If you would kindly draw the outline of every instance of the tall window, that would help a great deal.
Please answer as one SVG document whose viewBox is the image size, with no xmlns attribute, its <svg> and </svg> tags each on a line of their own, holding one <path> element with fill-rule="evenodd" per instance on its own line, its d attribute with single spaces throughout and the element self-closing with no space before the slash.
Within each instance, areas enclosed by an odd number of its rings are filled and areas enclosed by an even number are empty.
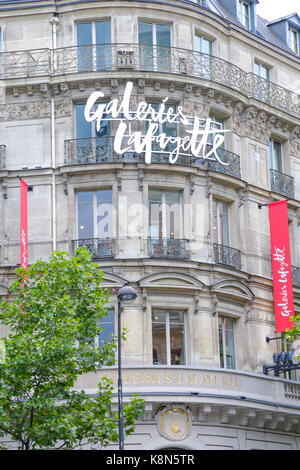
<svg viewBox="0 0 300 470">
<path fill-rule="evenodd" d="M 150 256 L 165 257 L 179 257 L 183 258 L 185 254 L 184 240 L 182 240 L 183 221 L 182 212 L 182 196 L 180 191 L 165 191 L 153 189 L 149 191 L 149 246 Z"/>
<path fill-rule="evenodd" d="M 112 201 L 112 189 L 104 189 L 106 190 L 77 192 L 77 246 L 86 246 L 91 252 L 93 256 L 98 258 L 114 256 L 113 249 L 114 247 L 111 239 L 113 232 Z"/>
<path fill-rule="evenodd" d="M 219 317 L 218 321 L 219 341 L 219 351 L 220 367 L 228 369 L 236 369 L 235 358 L 235 351 L 234 328 L 234 320 L 226 317 Z"/>
<path fill-rule="evenodd" d="M 255 97 L 260 100 L 265 102 L 269 102 L 270 92 L 270 86 L 269 82 L 270 78 L 270 71 L 268 67 L 258 62 L 254 62 L 254 72 L 257 77 L 258 77 L 255 82 Z"/>
<path fill-rule="evenodd" d="M 111 48 L 110 44 L 111 42 L 111 24 L 109 20 L 95 22 L 79 23 L 77 25 L 78 66 L 78 71 L 82 72 L 87 71 L 93 71 L 109 69 L 111 68 L 112 61 Z"/>
<path fill-rule="evenodd" d="M 171 29 L 169 25 L 154 23 L 139 21 L 138 26 L 139 54 L 141 68 L 147 70 L 151 70 L 170 71 L 171 65 L 171 54 L 170 50 L 171 42 Z"/>
<path fill-rule="evenodd" d="M 181 238 L 182 234 L 182 218 L 181 195 L 181 191 L 165 191 L 153 189 L 149 191 L 149 236 L 152 238 Z"/>
<path fill-rule="evenodd" d="M 281 172 L 283 172 L 282 150 L 282 144 L 274 139 L 270 139 L 269 143 L 269 147 L 270 167 L 272 169 Z"/>
<path fill-rule="evenodd" d="M 270 72 L 268 67 L 258 62 L 255 62 L 254 67 L 254 73 L 258 76 L 266 80 L 270 80 Z"/>
<path fill-rule="evenodd" d="M 230 246 L 230 240 L 229 207 L 230 207 L 228 202 L 215 200 L 214 203 L 215 232 L 215 238 L 216 242 L 220 245 Z"/>
<path fill-rule="evenodd" d="M 288 40 L 290 49 L 297 55 L 299 54 L 299 33 L 298 31 L 293 29 L 294 28 L 289 28 L 288 33 Z"/>
<path fill-rule="evenodd" d="M 211 75 L 211 63 L 212 45 L 212 41 L 200 35 L 196 34 L 194 38 L 194 49 L 196 52 L 195 56 L 195 60 L 196 74 L 201 77 L 209 79 Z"/>
<path fill-rule="evenodd" d="M 220 117 L 213 114 L 210 114 L 209 117 L 211 120 L 211 126 L 210 124 L 211 129 L 220 130 L 224 130 L 225 128 L 225 126 L 224 119 Z M 213 143 L 214 135 L 210 135 L 209 137 L 209 141 L 211 144 Z M 225 140 L 222 145 L 218 148 L 225 149 Z"/>
<path fill-rule="evenodd" d="M 159 151 L 159 153 L 152 153 L 151 160 L 152 158 L 152 162 L 158 161 L 159 162 L 169 162 L 169 153 L 173 151 L 176 144 L 168 143 L 164 150 L 161 150 L 158 142 L 152 142 L 152 151 Z M 175 122 L 173 123 L 165 122 L 163 123 L 158 123 L 158 128 L 155 134 L 156 135 L 163 133 L 168 137 L 177 137 L 177 123 Z M 176 114 L 176 106 L 169 104 L 165 106 L 165 112 L 166 114 L 171 107 L 173 110 L 172 114 Z M 159 105 L 156 103 L 151 103 L 152 108 L 158 113 Z M 146 132 L 149 126 L 149 122 L 147 119 L 146 124 Z"/>
<path fill-rule="evenodd" d="M 158 365 L 183 365 L 186 363 L 185 330 L 185 316 L 183 311 L 176 311 L 154 310 L 152 313 L 152 336 L 153 358 L 153 364 Z"/>
<path fill-rule="evenodd" d="M 114 318 L 115 314 L 114 309 L 109 309 L 106 316 L 101 319 L 100 324 L 103 330 L 99 336 L 98 337 L 98 346 L 101 347 L 104 343 L 109 342 L 112 338 L 114 334 L 115 325 L 114 324 Z"/>
<path fill-rule="evenodd" d="M 76 157 L 76 163 L 93 163 L 106 161 L 112 158 L 112 141 L 110 137 L 110 115 L 101 121 L 101 125 L 98 132 L 96 128 L 96 120 L 90 123 L 85 120 L 84 113 L 85 104 L 77 104 L 75 108 L 76 120 L 76 145 L 74 149 Z"/>
<path fill-rule="evenodd" d="M 245 28 L 250 29 L 251 21 L 251 7 L 249 3 L 245 1 L 241 1 L 241 0 L 239 2 L 239 12 L 238 10 L 239 15 L 239 19 L 242 24 Z"/>
</svg>

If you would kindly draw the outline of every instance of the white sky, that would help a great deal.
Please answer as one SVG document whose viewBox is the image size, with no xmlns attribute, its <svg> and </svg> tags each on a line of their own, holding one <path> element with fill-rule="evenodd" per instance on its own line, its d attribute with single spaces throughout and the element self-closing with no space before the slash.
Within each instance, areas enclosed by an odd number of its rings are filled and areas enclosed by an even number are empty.
<svg viewBox="0 0 300 470">
<path fill-rule="evenodd" d="M 300 0 L 259 0 L 259 4 L 257 4 L 257 14 L 262 17 L 270 21 L 276 19 L 286 16 L 292 13 L 297 12 L 300 17 Z"/>
</svg>

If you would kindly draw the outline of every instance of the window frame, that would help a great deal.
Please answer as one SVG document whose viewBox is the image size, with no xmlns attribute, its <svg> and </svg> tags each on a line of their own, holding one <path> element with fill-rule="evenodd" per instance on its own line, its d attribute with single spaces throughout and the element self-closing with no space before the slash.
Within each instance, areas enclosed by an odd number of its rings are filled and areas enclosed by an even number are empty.
<svg viewBox="0 0 300 470">
<path fill-rule="evenodd" d="M 236 348 L 236 319 L 233 317 L 226 315 L 218 314 L 217 322 L 218 328 L 218 350 L 219 348 L 218 355 L 220 363 L 220 368 L 224 369 L 225 370 L 236 370 L 237 368 L 236 359 L 237 361 Z M 225 336 L 226 332 L 225 324 L 224 326 L 226 320 L 231 320 L 232 322 L 232 327 L 233 349 L 233 363 L 234 367 L 232 368 L 227 367 L 226 354 L 226 340 Z M 221 319 L 222 325 L 221 329 L 222 333 L 222 340 L 223 358 L 222 358 L 224 366 L 222 368 L 221 361 L 220 335 L 219 333 L 220 331 L 220 324 L 219 322 Z"/>
<path fill-rule="evenodd" d="M 251 8 L 251 4 L 248 2 L 243 0 L 239 0 L 238 11 L 238 16 L 241 23 L 247 30 L 251 30 L 252 15 Z M 244 9 L 246 6 L 248 10 L 248 15 L 245 14 L 245 10 Z M 246 23 L 246 18 L 248 18 L 248 26 Z"/>
<path fill-rule="evenodd" d="M 77 190 L 76 193 L 76 238 L 79 240 L 85 240 L 89 238 L 85 237 L 80 239 L 79 230 L 79 205 L 78 194 L 85 192 L 85 193 L 89 192 L 93 194 L 93 235 L 92 239 L 110 239 L 114 238 L 114 225 L 113 202 L 113 187 L 106 187 L 108 188 L 93 189 Z M 98 230 L 97 223 L 97 193 L 101 191 L 106 191 L 111 190 L 111 225 L 112 223 L 111 235 L 106 237 L 100 237 L 96 230 Z"/>
<path fill-rule="evenodd" d="M 113 312 L 113 322 L 109 321 L 109 322 L 104 320 L 109 316 L 106 316 L 102 317 L 99 323 L 101 327 L 103 323 L 110 324 L 112 323 L 113 325 L 113 332 L 110 336 L 114 337 L 116 334 L 116 310 L 114 306 L 109 306 L 111 307 L 107 308 L 107 312 Z M 103 330 L 96 338 L 97 345 L 100 349 L 102 346 L 102 344 L 106 342 L 108 338 L 107 338 L 104 340 L 100 341 L 101 335 L 103 334 Z M 112 337 L 111 342 L 113 339 Z"/>
<path fill-rule="evenodd" d="M 277 171 L 281 173 L 284 173 L 284 165 L 283 150 L 283 146 L 281 141 L 273 137 L 272 136 L 269 140 L 269 159 L 270 169 L 273 170 Z M 274 156 L 275 158 L 274 145 L 275 143 L 279 145 L 280 147 L 280 165 L 280 169 L 275 166 L 277 165 L 274 165 Z"/>
<path fill-rule="evenodd" d="M 230 212 L 231 204 L 230 202 L 215 198 L 214 200 L 215 206 L 215 210 L 216 224 L 217 224 L 216 229 L 216 237 L 217 243 L 218 245 L 231 247 L 231 229 L 230 231 L 231 223 L 231 217 Z M 224 241 L 223 242 L 222 239 L 224 240 L 224 230 L 223 229 L 221 234 L 221 228 L 224 226 L 222 222 L 222 227 L 220 225 L 220 207 L 222 204 L 222 215 L 223 213 L 223 205 L 226 204 L 228 212 L 228 244 L 224 244 Z"/>
<path fill-rule="evenodd" d="M 171 345 L 170 338 L 171 340 L 170 331 L 170 313 L 174 312 L 183 313 L 183 352 L 184 356 L 183 360 L 183 364 L 181 364 L 181 367 L 187 365 L 187 311 L 184 309 L 176 310 L 178 309 L 169 309 L 156 307 L 152 308 L 151 315 L 152 342 L 152 366 L 166 366 L 173 367 L 177 364 L 171 364 Z M 165 321 L 164 326 L 165 324 L 166 338 L 166 364 L 154 364 L 153 357 L 153 319 L 152 317 L 155 311 L 161 312 L 165 313 Z"/>
<path fill-rule="evenodd" d="M 288 43 L 289 47 L 292 51 L 294 53 L 297 55 L 299 55 L 299 31 L 291 26 L 289 24 L 288 31 Z M 293 39 L 294 37 L 295 39 L 295 40 Z M 295 45 L 295 49 L 294 47 Z"/>
<path fill-rule="evenodd" d="M 179 194 L 179 203 L 180 207 L 179 220 L 179 238 L 173 238 L 178 240 L 183 239 L 184 230 L 183 223 L 184 219 L 183 208 L 183 190 L 160 188 L 150 187 L 152 188 L 148 188 L 148 235 L 150 239 L 171 239 L 171 236 L 167 237 L 167 227 L 166 194 L 168 192 L 175 192 Z M 162 222 L 161 227 L 162 225 L 162 235 L 154 237 L 151 233 L 151 225 L 152 227 L 150 216 L 151 213 L 150 208 L 150 191 L 160 191 L 162 195 L 161 202 Z"/>
<path fill-rule="evenodd" d="M 257 60 L 255 60 L 254 63 L 254 71 L 255 75 L 267 81 L 270 81 L 270 67 L 269 67 L 263 63 Z M 267 72 L 267 78 L 264 77 L 261 72 L 262 72 L 262 69 L 265 69 Z M 257 65 L 259 69 L 259 74 L 258 72 L 257 74 L 255 69 Z"/>
</svg>

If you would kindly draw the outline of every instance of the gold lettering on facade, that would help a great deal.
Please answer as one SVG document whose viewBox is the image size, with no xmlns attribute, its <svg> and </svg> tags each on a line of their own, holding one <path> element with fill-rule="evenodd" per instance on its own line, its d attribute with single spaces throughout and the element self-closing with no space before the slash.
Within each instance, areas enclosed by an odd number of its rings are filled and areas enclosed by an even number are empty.
<svg viewBox="0 0 300 470">
<path fill-rule="evenodd" d="M 130 373 L 130 372 L 123 373 L 124 386 L 137 385 L 158 385 L 171 384 L 197 386 L 205 386 L 219 388 L 240 389 L 239 378 L 234 376 L 201 374 L 196 372 L 190 373 L 168 371 L 168 373 L 164 373 L 163 371 L 157 372 L 141 372 L 142 373 L 134 372 Z"/>
</svg>

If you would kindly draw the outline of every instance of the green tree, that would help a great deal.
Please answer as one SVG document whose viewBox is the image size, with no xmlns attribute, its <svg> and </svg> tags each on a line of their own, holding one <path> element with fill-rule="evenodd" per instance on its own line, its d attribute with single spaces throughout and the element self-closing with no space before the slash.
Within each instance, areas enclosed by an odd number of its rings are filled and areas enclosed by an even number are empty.
<svg viewBox="0 0 300 470">
<path fill-rule="evenodd" d="M 113 388 L 112 382 L 105 377 L 98 383 L 99 393 L 92 396 L 76 388 L 76 380 L 83 374 L 96 371 L 102 366 L 109 366 L 115 363 L 116 342 L 115 338 L 99 348 L 94 340 L 101 332 L 101 318 L 107 314 L 109 295 L 107 291 L 100 288 L 103 274 L 96 264 L 92 264 L 89 252 L 81 247 L 71 259 L 65 252 L 54 252 L 48 262 L 38 261 L 26 271 L 22 267 L 16 270 L 16 281 L 10 286 L 13 302 L 5 301 L 0 304 L 0 323 L 8 326 L 10 334 L 4 339 L 5 353 L 5 360 L 0 363 L 0 436 L 8 436 L 18 442 L 18 447 L 23 450 L 61 448 L 70 449 L 78 447 L 82 441 L 86 440 L 106 446 L 110 443 L 118 441 L 118 415 L 110 411 Z M 135 421 L 143 411 L 143 401 L 135 396 L 124 408 L 124 425 L 126 434 L 133 432 Z"/>
</svg>

